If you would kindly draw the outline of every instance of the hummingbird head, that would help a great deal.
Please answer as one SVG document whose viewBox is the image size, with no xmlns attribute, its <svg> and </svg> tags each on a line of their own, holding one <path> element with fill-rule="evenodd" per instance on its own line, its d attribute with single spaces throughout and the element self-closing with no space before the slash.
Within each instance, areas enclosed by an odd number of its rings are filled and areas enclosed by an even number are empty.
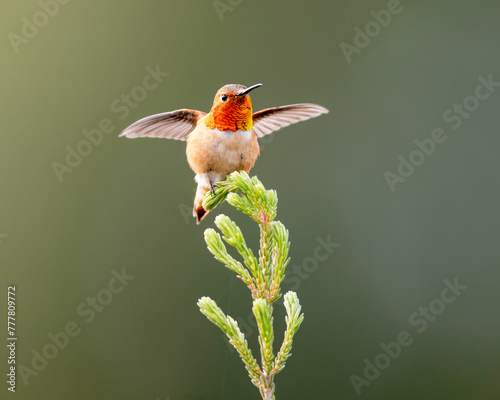
<svg viewBox="0 0 500 400">
<path fill-rule="evenodd" d="M 219 90 L 215 96 L 212 108 L 205 121 L 206 125 L 213 130 L 215 128 L 221 131 L 225 131 L 229 130 L 234 132 L 239 129 L 244 130 L 250 130 L 252 127 L 252 107 L 249 92 L 263 85 L 259 83 L 248 88 L 242 85 L 236 84 L 225 85 Z"/>
</svg>

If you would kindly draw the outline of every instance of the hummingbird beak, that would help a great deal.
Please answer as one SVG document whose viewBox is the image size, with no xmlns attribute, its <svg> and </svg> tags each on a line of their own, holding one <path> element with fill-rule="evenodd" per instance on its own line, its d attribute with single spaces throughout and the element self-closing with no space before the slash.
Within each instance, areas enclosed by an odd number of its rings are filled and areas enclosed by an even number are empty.
<svg viewBox="0 0 500 400">
<path fill-rule="evenodd" d="M 241 96 L 246 95 L 251 91 L 263 85 L 260 83 L 258 83 L 236 94 L 236 96 Z"/>
</svg>

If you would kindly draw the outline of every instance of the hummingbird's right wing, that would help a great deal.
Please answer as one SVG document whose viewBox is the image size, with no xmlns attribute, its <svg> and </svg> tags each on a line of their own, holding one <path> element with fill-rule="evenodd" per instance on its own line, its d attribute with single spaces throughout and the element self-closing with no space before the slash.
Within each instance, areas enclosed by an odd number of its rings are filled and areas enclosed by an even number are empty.
<svg viewBox="0 0 500 400">
<path fill-rule="evenodd" d="M 252 130 L 258 138 L 262 137 L 282 128 L 298 122 L 310 119 L 329 112 L 329 110 L 319 105 L 310 103 L 303 103 L 265 109 L 253 114 L 253 125 Z"/>
<path fill-rule="evenodd" d="M 165 138 L 185 141 L 190 133 L 195 129 L 199 119 L 207 114 L 201 111 L 186 109 L 181 109 L 174 111 L 149 116 L 137 121 L 125 129 L 119 136 L 124 136 L 128 138 L 148 137 L 153 138 Z"/>
</svg>

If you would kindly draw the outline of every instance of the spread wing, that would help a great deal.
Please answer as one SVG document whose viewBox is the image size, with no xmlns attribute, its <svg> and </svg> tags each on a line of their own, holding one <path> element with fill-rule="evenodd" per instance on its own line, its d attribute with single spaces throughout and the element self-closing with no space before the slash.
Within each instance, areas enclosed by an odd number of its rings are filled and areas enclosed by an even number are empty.
<svg viewBox="0 0 500 400">
<path fill-rule="evenodd" d="M 119 136 L 124 136 L 128 138 L 148 137 L 155 138 L 165 138 L 185 141 L 190 133 L 195 129 L 198 120 L 207 114 L 200 111 L 185 109 L 181 109 L 175 111 L 158 114 L 146 117 L 134 123 L 125 129 Z"/>
<path fill-rule="evenodd" d="M 308 103 L 297 104 L 265 109 L 253 114 L 253 131 L 258 137 L 262 137 L 289 125 L 328 113 L 329 110 L 319 105 Z"/>
</svg>

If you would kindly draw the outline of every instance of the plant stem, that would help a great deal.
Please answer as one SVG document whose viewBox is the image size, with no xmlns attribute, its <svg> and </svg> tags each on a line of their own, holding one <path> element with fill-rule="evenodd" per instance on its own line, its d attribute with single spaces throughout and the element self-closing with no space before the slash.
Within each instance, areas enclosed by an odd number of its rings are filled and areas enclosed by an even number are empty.
<svg viewBox="0 0 500 400">
<path fill-rule="evenodd" d="M 261 379 L 261 383 L 260 392 L 263 399 L 264 400 L 275 400 L 274 391 L 273 376 L 266 376 L 264 373 Z"/>
</svg>

